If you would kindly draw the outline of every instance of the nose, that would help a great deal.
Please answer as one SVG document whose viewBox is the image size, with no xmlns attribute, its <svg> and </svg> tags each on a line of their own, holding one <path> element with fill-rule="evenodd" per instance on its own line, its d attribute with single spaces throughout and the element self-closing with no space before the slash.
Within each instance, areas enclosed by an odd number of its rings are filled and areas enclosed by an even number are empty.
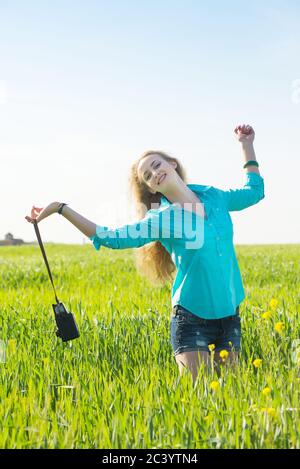
<svg viewBox="0 0 300 469">
<path fill-rule="evenodd" d="M 159 172 L 158 169 L 152 169 L 152 176 L 154 179 L 158 179 L 157 178 Z"/>
<path fill-rule="evenodd" d="M 153 176 L 155 179 L 156 183 L 158 183 L 159 177 L 161 176 L 159 176 L 161 172 L 158 170 L 154 170 L 153 172 Z"/>
</svg>

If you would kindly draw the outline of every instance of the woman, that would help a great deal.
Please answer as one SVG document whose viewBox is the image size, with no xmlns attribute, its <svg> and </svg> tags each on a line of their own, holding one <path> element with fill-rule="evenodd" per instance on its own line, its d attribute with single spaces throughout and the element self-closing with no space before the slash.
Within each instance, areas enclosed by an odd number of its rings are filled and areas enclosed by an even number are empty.
<svg viewBox="0 0 300 469">
<path fill-rule="evenodd" d="M 180 375 L 186 367 L 191 373 L 195 383 L 201 361 L 209 365 L 210 355 L 213 349 L 216 362 L 226 359 L 229 363 L 236 364 L 240 347 L 241 329 L 239 311 L 239 305 L 245 297 L 242 281 L 233 245 L 233 228 L 229 211 L 241 210 L 257 203 L 264 197 L 264 182 L 259 172 L 253 145 L 255 133 L 251 126 L 241 125 L 234 128 L 237 139 L 241 142 L 246 172 L 246 183 L 242 189 L 225 191 L 209 186 L 186 184 L 184 171 L 178 160 L 160 151 L 147 151 L 131 166 L 130 183 L 140 221 L 117 229 L 113 229 L 95 224 L 74 211 L 66 204 L 55 202 L 44 208 L 32 207 L 31 217 L 26 216 L 27 222 L 40 221 L 53 213 L 59 212 L 91 240 L 98 251 L 102 245 L 114 249 L 138 248 L 135 254 L 137 266 L 141 274 L 145 275 L 155 284 L 162 284 L 169 280 L 174 280 L 172 290 L 172 308 L 170 328 L 172 345 L 175 359 L 179 367 Z M 187 239 L 193 240 L 189 245 Z M 185 227 L 189 227 L 188 235 Z M 197 229 L 191 229 L 196 224 Z M 174 273 L 177 267 L 176 278 Z"/>
</svg>

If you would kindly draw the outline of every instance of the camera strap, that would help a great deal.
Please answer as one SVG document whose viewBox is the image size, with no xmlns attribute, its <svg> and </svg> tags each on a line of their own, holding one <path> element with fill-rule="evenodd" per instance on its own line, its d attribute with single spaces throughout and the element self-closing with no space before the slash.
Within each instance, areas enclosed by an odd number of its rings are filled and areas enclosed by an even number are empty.
<svg viewBox="0 0 300 469">
<path fill-rule="evenodd" d="M 39 245 L 41 249 L 48 272 L 53 288 L 55 296 L 56 302 L 59 303 L 59 301 L 57 297 L 53 281 L 51 273 L 47 259 L 45 251 L 43 245 L 38 227 L 37 221 L 35 220 L 33 221 L 34 227 L 39 244 Z"/>
</svg>

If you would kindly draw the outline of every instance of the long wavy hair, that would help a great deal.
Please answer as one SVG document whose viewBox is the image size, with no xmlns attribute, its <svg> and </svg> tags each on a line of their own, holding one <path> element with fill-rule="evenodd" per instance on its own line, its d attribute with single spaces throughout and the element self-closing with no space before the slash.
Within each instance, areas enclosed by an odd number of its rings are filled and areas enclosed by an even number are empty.
<svg viewBox="0 0 300 469">
<path fill-rule="evenodd" d="M 174 279 L 175 275 L 176 267 L 169 253 L 159 241 L 154 241 L 143 246 L 135 250 L 134 257 L 137 270 L 141 276 L 147 277 L 150 282 L 155 286 L 161 286 Z M 150 204 L 160 205 L 162 194 L 158 192 L 154 194 L 151 193 L 145 183 L 141 182 L 138 177 L 137 170 L 140 161 L 149 155 L 156 154 L 168 162 L 174 161 L 178 164 L 175 170 L 183 181 L 186 182 L 186 173 L 181 164 L 177 159 L 161 151 L 148 150 L 141 155 L 135 163 L 131 166 L 129 178 L 129 190 L 135 205 L 135 209 L 138 219 L 141 220 L 146 215 L 147 211 L 154 207 Z"/>
</svg>

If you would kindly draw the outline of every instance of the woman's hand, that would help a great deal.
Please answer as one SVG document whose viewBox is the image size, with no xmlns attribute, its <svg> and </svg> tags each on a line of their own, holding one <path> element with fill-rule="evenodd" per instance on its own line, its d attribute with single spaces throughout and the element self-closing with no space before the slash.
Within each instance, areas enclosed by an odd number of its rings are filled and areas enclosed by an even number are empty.
<svg viewBox="0 0 300 469">
<path fill-rule="evenodd" d="M 44 208 L 40 208 L 33 206 L 31 210 L 31 216 L 26 216 L 25 219 L 30 223 L 34 223 L 34 219 L 38 223 L 43 219 L 54 213 L 57 213 L 60 203 L 58 202 L 53 202 L 46 207 Z"/>
<path fill-rule="evenodd" d="M 234 131 L 239 142 L 240 141 L 242 143 L 253 143 L 255 137 L 255 133 L 253 128 L 249 125 L 240 125 L 236 127 Z"/>
</svg>

